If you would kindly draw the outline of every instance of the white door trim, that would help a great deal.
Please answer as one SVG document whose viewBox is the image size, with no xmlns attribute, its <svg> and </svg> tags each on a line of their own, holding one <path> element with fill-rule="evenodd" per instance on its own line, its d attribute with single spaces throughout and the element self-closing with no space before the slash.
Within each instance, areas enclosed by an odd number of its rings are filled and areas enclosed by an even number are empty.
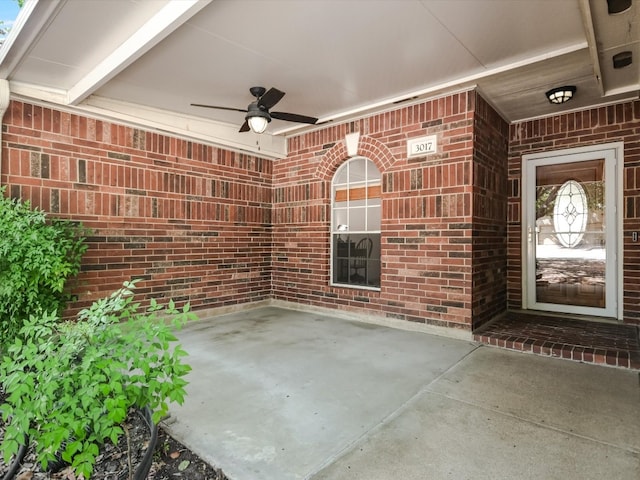
<svg viewBox="0 0 640 480">
<path fill-rule="evenodd" d="M 535 303 L 535 286 L 529 282 L 533 251 L 529 247 L 529 229 L 536 220 L 531 195 L 535 196 L 535 166 L 549 164 L 599 158 L 612 158 L 610 170 L 606 170 L 606 179 L 613 178 L 612 187 L 605 190 L 606 201 L 614 203 L 612 214 L 615 225 L 611 228 L 607 225 L 607 245 L 611 242 L 614 257 L 612 261 L 616 271 L 613 282 L 607 282 L 606 291 L 608 306 L 604 309 L 597 309 L 586 307 L 574 307 L 571 313 L 601 316 L 623 320 L 623 186 L 624 142 L 614 142 L 606 144 L 550 151 L 523 155 L 521 167 L 522 182 L 521 189 L 521 253 L 522 275 L 522 309 L 541 309 Z M 549 304 L 544 304 L 544 309 L 551 311 L 567 311 L 563 308 L 557 308 Z"/>
</svg>

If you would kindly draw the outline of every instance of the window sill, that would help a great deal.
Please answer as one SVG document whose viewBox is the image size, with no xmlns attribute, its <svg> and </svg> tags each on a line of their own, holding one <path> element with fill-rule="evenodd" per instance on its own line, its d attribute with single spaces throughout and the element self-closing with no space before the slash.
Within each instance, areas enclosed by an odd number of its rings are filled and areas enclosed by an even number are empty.
<svg viewBox="0 0 640 480">
<path fill-rule="evenodd" d="M 370 291 L 379 292 L 381 291 L 381 287 L 377 287 L 364 285 L 353 284 L 341 283 L 330 283 L 331 288 L 332 287 L 339 288 L 346 288 L 360 290 L 365 290 Z"/>
</svg>

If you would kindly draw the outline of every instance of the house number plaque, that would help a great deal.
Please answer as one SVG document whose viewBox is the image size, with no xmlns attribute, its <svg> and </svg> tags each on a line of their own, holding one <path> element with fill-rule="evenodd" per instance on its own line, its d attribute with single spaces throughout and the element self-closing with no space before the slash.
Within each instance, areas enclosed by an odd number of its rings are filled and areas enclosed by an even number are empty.
<svg viewBox="0 0 640 480">
<path fill-rule="evenodd" d="M 437 153 L 437 136 L 435 135 L 407 140 L 407 153 L 408 157 L 423 156 L 425 155 Z"/>
</svg>

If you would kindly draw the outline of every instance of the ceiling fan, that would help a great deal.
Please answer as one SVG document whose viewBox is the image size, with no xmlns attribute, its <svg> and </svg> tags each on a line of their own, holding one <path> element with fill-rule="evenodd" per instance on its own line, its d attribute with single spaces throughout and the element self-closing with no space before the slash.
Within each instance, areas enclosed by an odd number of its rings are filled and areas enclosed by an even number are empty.
<svg viewBox="0 0 640 480">
<path fill-rule="evenodd" d="M 247 109 L 242 109 L 219 106 L 192 103 L 193 106 L 232 111 L 246 112 L 245 121 L 238 131 L 243 132 L 251 130 L 257 133 L 263 133 L 272 118 L 282 120 L 293 122 L 310 124 L 314 124 L 319 120 L 316 118 L 297 114 L 282 112 L 269 112 L 269 109 L 281 100 L 285 93 L 273 87 L 267 91 L 264 87 L 250 87 L 250 92 L 256 99 L 248 105 Z"/>
</svg>

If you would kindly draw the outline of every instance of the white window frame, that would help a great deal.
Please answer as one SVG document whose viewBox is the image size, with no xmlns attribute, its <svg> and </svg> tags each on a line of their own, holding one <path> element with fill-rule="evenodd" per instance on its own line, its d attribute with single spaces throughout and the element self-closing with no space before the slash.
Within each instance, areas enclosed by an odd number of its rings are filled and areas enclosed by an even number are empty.
<svg viewBox="0 0 640 480">
<path fill-rule="evenodd" d="M 330 286 L 380 291 L 380 286 L 376 286 L 334 281 L 334 267 L 336 263 L 335 237 L 339 235 L 343 236 L 376 235 L 381 239 L 382 201 L 381 194 L 372 202 L 366 194 L 364 199 L 360 199 L 357 206 L 349 205 L 350 201 L 348 198 L 346 207 L 336 206 L 336 192 L 338 187 L 349 192 L 354 188 L 365 188 L 366 193 L 370 187 L 378 187 L 381 193 L 382 183 L 382 177 L 381 173 L 373 161 L 365 157 L 359 156 L 354 156 L 345 161 L 335 172 L 331 181 L 331 218 L 330 241 Z M 358 161 L 365 161 L 366 167 L 365 179 L 352 181 L 350 173 L 347 173 L 347 182 L 335 184 L 338 176 L 342 174 L 345 169 L 349 169 L 353 165 Z M 356 222 L 352 215 L 359 210 L 364 214 L 364 228 L 358 228 L 352 229 Z M 373 209 L 378 209 L 376 228 L 370 228 L 370 220 Z M 378 255 L 378 263 L 381 267 L 381 253 L 374 250 L 373 255 Z M 375 168 L 375 175 L 372 179 L 368 168 Z M 345 213 L 339 222 L 337 212 L 341 210 Z"/>
</svg>

